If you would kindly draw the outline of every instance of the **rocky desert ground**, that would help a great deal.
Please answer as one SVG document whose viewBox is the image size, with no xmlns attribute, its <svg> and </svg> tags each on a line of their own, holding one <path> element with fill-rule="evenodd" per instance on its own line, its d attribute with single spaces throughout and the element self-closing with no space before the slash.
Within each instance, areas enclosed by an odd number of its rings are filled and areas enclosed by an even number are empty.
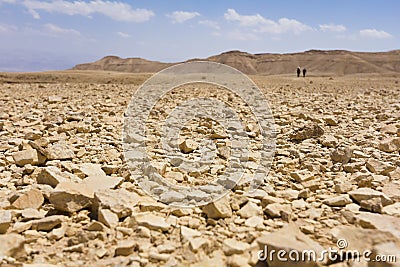
<svg viewBox="0 0 400 267">
<path fill-rule="evenodd" d="M 146 195 L 131 176 L 124 158 L 122 140 L 124 113 L 135 91 L 150 75 L 107 72 L 67 71 L 37 74 L 0 74 L 0 266 L 232 266 L 236 267 L 257 266 L 400 266 L 400 77 L 391 75 L 363 75 L 296 78 L 292 76 L 250 76 L 265 95 L 273 112 L 276 129 L 276 151 L 270 171 L 263 184 L 253 193 L 248 193 L 246 182 L 236 185 L 227 196 L 206 206 L 189 209 L 172 208 Z M 189 185 L 202 175 L 211 179 L 223 171 L 229 157 L 228 138 L 215 136 L 219 150 L 217 164 L 198 173 L 183 173 L 169 164 L 160 164 L 158 171 L 164 178 Z M 281 261 L 275 256 L 265 261 L 259 260 L 259 250 L 273 250 L 297 251 L 312 250 L 319 253 L 330 248 L 338 250 L 335 257 L 321 261 Z M 209 122 L 195 122 L 184 130 L 188 140 L 199 138 L 199 133 L 212 136 L 218 131 L 219 124 Z M 196 93 L 228 100 L 243 115 L 248 107 L 233 98 L 205 89 L 179 92 L 182 100 Z M 175 101 L 165 101 L 158 106 L 160 116 L 172 108 Z M 368 259 L 353 260 L 355 252 L 370 251 Z M 198 148 L 188 141 L 181 148 L 191 154 Z M 257 138 L 250 124 L 247 130 L 250 138 Z M 154 143 L 152 149 L 163 155 Z"/>
</svg>

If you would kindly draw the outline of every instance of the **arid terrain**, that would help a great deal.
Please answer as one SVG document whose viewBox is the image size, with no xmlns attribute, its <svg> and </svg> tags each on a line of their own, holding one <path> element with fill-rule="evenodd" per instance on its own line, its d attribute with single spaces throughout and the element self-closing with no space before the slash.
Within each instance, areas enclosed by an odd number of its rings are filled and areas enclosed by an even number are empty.
<svg viewBox="0 0 400 267">
<path fill-rule="evenodd" d="M 377 64 L 376 73 L 340 76 L 357 70 L 329 71 L 318 77 L 317 67 L 310 67 L 310 77 L 298 78 L 292 75 L 250 76 L 265 95 L 273 112 L 276 129 L 276 150 L 271 169 L 263 184 L 253 193 L 247 193 L 247 182 L 236 185 L 227 196 L 214 203 L 191 209 L 172 208 L 146 195 L 132 178 L 123 155 L 122 132 L 125 112 L 135 90 L 151 75 L 108 71 L 70 71 L 39 73 L 0 73 L 0 266 L 230 266 L 235 267 L 258 266 L 330 266 L 334 267 L 357 266 L 400 266 L 400 79 L 398 63 Z M 315 261 L 283 262 L 276 258 L 258 261 L 258 252 L 266 248 L 276 250 L 295 251 L 312 250 L 318 253 L 333 247 L 341 255 L 347 251 L 371 251 L 369 263 L 365 259 L 355 262 L 351 259 Z M 158 172 L 167 179 L 188 184 L 202 175 L 213 178 L 223 171 L 230 154 L 221 150 L 218 155 L 219 164 L 198 174 L 184 173 L 167 163 L 158 165 Z M 241 114 L 246 114 L 246 106 L 206 87 L 203 92 L 182 89 L 157 107 L 161 114 L 173 108 L 174 99 L 183 99 L 196 93 L 228 100 Z M 212 133 L 218 125 L 196 122 L 200 127 L 185 127 L 185 137 L 198 138 L 200 133 Z M 396 262 L 376 262 L 377 255 Z M 246 132 L 253 138 L 254 128 L 248 125 Z M 218 141 L 217 148 L 224 148 L 227 141 Z"/>
</svg>

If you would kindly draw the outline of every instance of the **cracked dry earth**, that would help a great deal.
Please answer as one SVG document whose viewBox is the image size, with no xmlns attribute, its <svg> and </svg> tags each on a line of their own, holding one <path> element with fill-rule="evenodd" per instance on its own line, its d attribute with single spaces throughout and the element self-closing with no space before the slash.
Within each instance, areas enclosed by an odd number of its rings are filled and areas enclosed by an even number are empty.
<svg viewBox="0 0 400 267">
<path fill-rule="evenodd" d="M 190 209 L 171 208 L 145 195 L 132 178 L 123 157 L 121 136 L 124 112 L 137 85 L 118 83 L 118 76 L 110 83 L 77 81 L 52 83 L 45 81 L 6 83 L 0 85 L 0 266 L 7 266 L 292 266 L 290 262 L 281 262 L 275 257 L 263 262 L 258 261 L 258 251 L 263 248 L 291 251 L 313 250 L 317 252 L 330 248 L 337 248 L 337 241 L 344 238 L 347 242 L 346 250 L 371 250 L 371 259 L 378 255 L 391 255 L 397 257 L 397 262 L 388 263 L 345 260 L 337 263 L 331 260 L 300 262 L 297 266 L 400 266 L 400 87 L 395 77 L 313 77 L 302 79 L 256 76 L 252 77 L 267 97 L 274 115 L 277 134 L 276 152 L 268 177 L 254 193 L 247 193 L 247 183 L 240 183 L 225 197 L 207 206 Z M 181 173 L 178 168 L 165 164 L 158 164 L 158 171 L 167 179 L 184 184 L 194 184 L 199 177 L 211 178 L 223 171 L 229 157 L 228 140 L 219 140 L 216 146 L 220 149 L 215 165 L 196 173 Z M 182 149 L 195 158 L 200 134 L 219 127 L 218 123 L 211 121 L 198 121 L 184 128 Z M 246 128 L 251 139 L 255 137 L 252 126 Z M 163 153 L 153 145 L 153 152 L 159 156 Z M 238 103 L 237 108 L 245 113 L 246 107 Z M 131 75 L 141 81 L 148 76 Z M 171 102 L 167 101 L 160 107 L 165 108 Z"/>
</svg>

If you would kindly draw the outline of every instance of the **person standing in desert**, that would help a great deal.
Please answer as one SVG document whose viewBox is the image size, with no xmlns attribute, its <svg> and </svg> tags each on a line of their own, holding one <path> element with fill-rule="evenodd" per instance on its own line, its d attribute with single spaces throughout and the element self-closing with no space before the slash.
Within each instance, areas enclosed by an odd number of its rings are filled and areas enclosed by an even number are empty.
<svg viewBox="0 0 400 267">
<path fill-rule="evenodd" d="M 300 77 L 301 69 L 299 65 L 297 68 L 297 77 Z"/>
<path fill-rule="evenodd" d="M 302 70 L 303 74 L 303 78 L 304 77 L 306 76 L 306 72 L 307 72 L 306 68 L 303 68 L 303 72 Z"/>
</svg>

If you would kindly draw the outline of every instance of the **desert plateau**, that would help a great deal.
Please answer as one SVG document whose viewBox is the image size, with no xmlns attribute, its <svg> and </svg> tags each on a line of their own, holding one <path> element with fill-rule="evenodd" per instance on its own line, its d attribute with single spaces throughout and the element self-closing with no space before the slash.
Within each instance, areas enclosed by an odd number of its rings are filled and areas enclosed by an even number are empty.
<svg viewBox="0 0 400 267">
<path fill-rule="evenodd" d="M 185 266 L 189 267 L 224 266 L 240 267 L 255 266 L 328 266 L 335 267 L 358 266 L 400 266 L 400 69 L 398 51 L 380 54 L 311 51 L 300 55 L 272 56 L 259 56 L 238 52 L 224 53 L 209 60 L 231 65 L 248 74 L 265 96 L 272 111 L 275 125 L 276 143 L 273 160 L 268 174 L 259 188 L 249 194 L 246 180 L 235 185 L 223 198 L 209 204 L 188 209 L 171 207 L 147 195 L 131 176 L 123 151 L 122 136 L 125 112 L 136 90 L 154 73 L 164 68 L 164 64 L 107 57 L 99 62 L 78 65 L 71 70 L 34 73 L 0 73 L 0 266 L 48 267 L 53 266 Z M 221 126 L 211 121 L 192 122 L 184 127 L 183 151 L 196 157 L 197 146 L 191 141 L 208 135 L 217 144 L 216 162 L 196 172 L 183 172 L 169 162 L 162 160 L 163 151 L 156 143 L 160 131 L 155 122 L 149 138 L 158 174 L 176 184 L 194 185 L 223 173 L 229 161 L 229 136 L 219 133 Z M 154 107 L 151 120 L 160 120 L 178 104 L 188 98 L 211 97 L 228 103 L 240 114 L 250 139 L 258 139 L 257 131 L 248 117 L 248 107 L 233 95 L 221 93 L 210 86 L 195 86 L 190 90 L 181 90 L 164 96 L 164 101 Z M 260 253 L 264 248 L 296 252 L 312 249 L 317 255 L 330 248 L 336 249 L 331 258 L 283 262 L 274 257 L 263 260 Z M 307 77 L 295 77 L 296 62 L 301 61 L 308 68 Z M 354 251 L 367 252 L 368 259 L 355 260 Z M 257 164 L 257 156 L 251 155 L 245 160 Z"/>
</svg>

